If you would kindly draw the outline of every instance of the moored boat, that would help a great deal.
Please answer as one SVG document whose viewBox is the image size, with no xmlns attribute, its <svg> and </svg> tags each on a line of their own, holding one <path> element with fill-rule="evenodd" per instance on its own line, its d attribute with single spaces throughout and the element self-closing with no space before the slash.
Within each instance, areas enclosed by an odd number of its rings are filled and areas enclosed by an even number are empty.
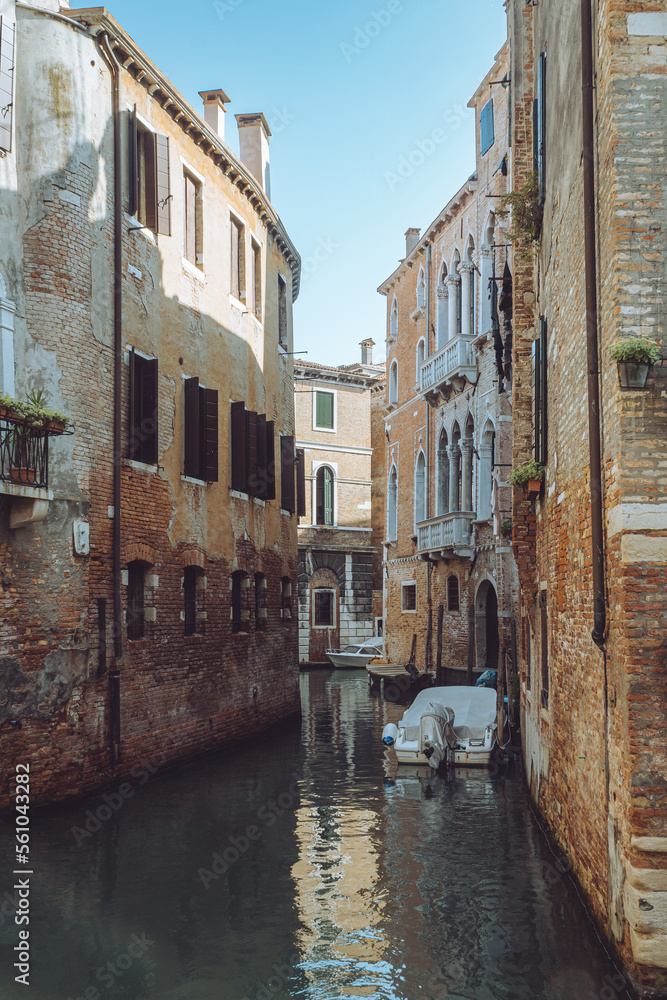
<svg viewBox="0 0 667 1000">
<path fill-rule="evenodd" d="M 365 668 L 372 659 L 382 655 L 384 644 L 382 637 L 372 637 L 361 643 L 350 644 L 339 650 L 327 650 L 326 655 L 335 668 L 351 669 L 358 668 Z"/>
</svg>

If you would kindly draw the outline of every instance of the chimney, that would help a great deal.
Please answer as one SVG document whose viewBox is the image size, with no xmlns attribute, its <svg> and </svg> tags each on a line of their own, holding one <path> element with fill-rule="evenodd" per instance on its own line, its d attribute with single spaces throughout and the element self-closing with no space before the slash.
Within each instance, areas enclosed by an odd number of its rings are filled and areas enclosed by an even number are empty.
<svg viewBox="0 0 667 1000">
<path fill-rule="evenodd" d="M 205 120 L 211 129 L 219 135 L 222 140 L 224 140 L 225 128 L 225 115 L 226 111 L 225 104 L 230 102 L 230 99 L 222 89 L 199 92 L 199 96 L 202 98 L 204 105 L 204 114 Z"/>
<path fill-rule="evenodd" d="M 240 147 L 240 156 L 242 163 L 246 166 L 259 182 L 269 199 L 271 198 L 270 183 L 269 148 L 269 139 L 271 132 L 265 117 L 261 112 L 253 114 L 239 114 L 235 116 L 238 124 Z"/>
<path fill-rule="evenodd" d="M 409 256 L 412 251 L 419 241 L 420 237 L 420 228 L 410 228 L 405 232 L 406 244 L 406 257 Z"/>
<path fill-rule="evenodd" d="M 374 341 L 369 338 L 362 341 L 360 345 L 362 349 L 361 356 L 361 363 L 364 365 L 372 365 L 372 349 L 374 345 Z"/>
</svg>

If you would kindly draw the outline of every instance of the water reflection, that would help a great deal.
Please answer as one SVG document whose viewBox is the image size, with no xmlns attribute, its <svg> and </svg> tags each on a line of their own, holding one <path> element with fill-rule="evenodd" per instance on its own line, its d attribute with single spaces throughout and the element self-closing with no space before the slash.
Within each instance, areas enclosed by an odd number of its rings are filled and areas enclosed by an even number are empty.
<svg viewBox="0 0 667 1000">
<path fill-rule="evenodd" d="M 461 769 L 436 775 L 428 769 L 400 767 L 381 751 L 380 732 L 403 711 L 368 694 L 365 674 L 321 671 L 303 675 L 304 725 L 280 731 L 254 744 L 132 783 L 133 794 L 103 821 L 97 817 L 104 798 L 33 816 L 32 1000 L 115 1000 L 272 1000 L 368 997 L 393 1000 L 590 1000 L 615 973 L 531 818 L 520 774 Z M 0 916 L 0 977 L 11 985 L 16 926 Z M 5 822 L 0 831 L 3 862 L 0 892 L 11 891 L 10 828 Z M 14 1000 L 25 989 L 14 984 L 1 994 Z"/>
</svg>

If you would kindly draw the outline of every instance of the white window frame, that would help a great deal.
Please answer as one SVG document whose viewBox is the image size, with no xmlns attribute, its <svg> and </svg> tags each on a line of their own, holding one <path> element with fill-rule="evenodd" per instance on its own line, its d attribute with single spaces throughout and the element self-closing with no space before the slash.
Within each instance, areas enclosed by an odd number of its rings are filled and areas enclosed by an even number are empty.
<svg viewBox="0 0 667 1000">
<path fill-rule="evenodd" d="M 313 409 L 312 413 L 313 429 L 319 432 L 337 434 L 337 391 L 332 389 L 316 387 L 313 391 Z M 317 393 L 326 393 L 333 396 L 333 427 L 331 428 L 317 426 Z M 319 463 L 322 464 L 330 464 L 328 463 Z"/>
<path fill-rule="evenodd" d="M 417 613 L 417 597 L 416 580 L 410 580 L 401 582 L 401 609 L 402 613 Z M 404 594 L 407 587 L 414 587 L 415 591 L 415 608 L 411 609 L 405 608 Z"/>
<path fill-rule="evenodd" d="M 421 337 L 417 342 L 416 351 L 416 384 L 420 385 L 420 369 L 421 365 L 426 359 L 426 345 L 425 338 Z M 423 359 L 421 364 L 419 358 L 421 345 L 423 352 Z"/>
<path fill-rule="evenodd" d="M 388 390 L 388 400 L 389 404 L 398 404 L 398 362 L 395 357 L 391 362 L 389 367 Z M 392 381 L 392 373 L 395 369 L 395 380 Z M 392 399 L 392 384 L 395 391 Z"/>
<path fill-rule="evenodd" d="M 397 339 L 398 335 L 398 307 L 396 294 L 394 295 L 390 311 L 389 326 L 389 339 Z"/>
<path fill-rule="evenodd" d="M 311 628 L 319 630 L 329 630 L 337 628 L 336 600 L 336 595 L 337 591 L 333 588 L 329 587 L 317 587 L 312 589 Z M 332 594 L 332 615 L 333 623 L 329 625 L 315 625 L 315 595 L 319 592 L 328 592 Z"/>
</svg>

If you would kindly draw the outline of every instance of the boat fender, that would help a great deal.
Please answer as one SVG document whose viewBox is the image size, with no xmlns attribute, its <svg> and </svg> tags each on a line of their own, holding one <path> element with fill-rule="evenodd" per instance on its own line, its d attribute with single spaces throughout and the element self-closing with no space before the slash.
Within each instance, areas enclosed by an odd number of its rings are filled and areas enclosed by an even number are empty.
<svg viewBox="0 0 667 1000">
<path fill-rule="evenodd" d="M 382 736 L 382 741 L 385 746 L 392 747 L 395 743 L 398 736 L 398 729 L 396 725 L 392 723 L 388 723 L 384 728 Z"/>
</svg>

